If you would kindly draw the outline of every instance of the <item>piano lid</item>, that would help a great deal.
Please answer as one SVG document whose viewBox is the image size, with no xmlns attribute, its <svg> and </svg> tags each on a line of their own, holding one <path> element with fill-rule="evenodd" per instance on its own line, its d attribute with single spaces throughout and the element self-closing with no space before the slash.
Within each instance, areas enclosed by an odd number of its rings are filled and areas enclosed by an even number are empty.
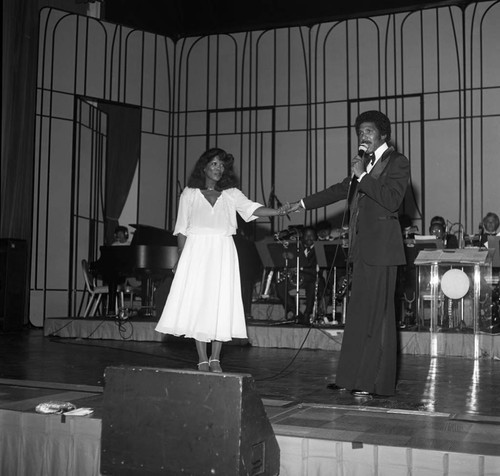
<svg viewBox="0 0 500 476">
<path fill-rule="evenodd" d="M 129 226 L 135 229 L 131 243 L 131 246 L 138 245 L 147 245 L 170 246 L 177 247 L 177 237 L 171 232 L 154 226 L 138 224 L 129 224 Z"/>
</svg>

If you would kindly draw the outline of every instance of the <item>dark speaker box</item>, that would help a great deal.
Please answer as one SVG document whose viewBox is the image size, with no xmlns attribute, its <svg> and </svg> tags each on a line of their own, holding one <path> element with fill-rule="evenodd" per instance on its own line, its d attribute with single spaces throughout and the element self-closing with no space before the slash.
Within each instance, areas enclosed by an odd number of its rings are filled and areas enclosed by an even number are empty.
<svg viewBox="0 0 500 476">
<path fill-rule="evenodd" d="M 211 475 L 231 476 L 246 475 L 279 475 L 279 448 L 273 431 L 251 375 L 243 374 L 216 373 L 158 368 L 108 367 L 105 371 L 101 448 L 101 473 L 121 476 L 136 475 Z"/>
<path fill-rule="evenodd" d="M 13 239 L 0 239 L 0 331 L 5 331 L 20 330 L 25 322 L 27 290 L 27 244 L 25 240 Z"/>
</svg>

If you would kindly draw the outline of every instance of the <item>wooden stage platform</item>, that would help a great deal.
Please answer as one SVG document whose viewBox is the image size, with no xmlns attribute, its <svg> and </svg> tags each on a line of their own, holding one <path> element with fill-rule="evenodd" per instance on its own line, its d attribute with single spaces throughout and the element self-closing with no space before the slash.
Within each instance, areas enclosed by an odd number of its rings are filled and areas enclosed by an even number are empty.
<svg viewBox="0 0 500 476">
<path fill-rule="evenodd" d="M 392 410 L 335 405 L 296 404 L 263 398 L 263 404 L 280 448 L 280 476 L 299 475 L 377 475 L 468 476 L 498 475 L 500 466 L 500 419 L 475 417 L 432 412 Z M 1 400 L 0 419 L 0 471 L 2 475 L 81 476 L 100 476 L 102 418 L 101 414 L 102 390 L 69 385 L 56 387 L 49 391 L 51 383 L 0 379 Z M 79 407 L 93 407 L 94 415 L 85 417 L 37 414 L 32 411 L 37 402 L 54 400 L 71 401 Z M 13 396 L 21 392 L 25 394 L 23 399 L 5 403 L 5 395 Z M 451 434 L 453 438 L 453 451 L 445 443 Z M 211 474 L 208 468 L 202 474 Z M 29 389 L 34 396 L 28 397 Z"/>
<path fill-rule="evenodd" d="M 473 358 L 477 355 L 482 358 L 500 358 L 500 335 L 481 333 L 477 334 L 457 332 L 448 332 L 436 333 L 401 330 L 399 334 L 399 353 L 414 355 L 428 355 Z M 276 320 L 250 320 L 247 325 L 248 343 L 256 347 L 287 348 L 295 349 L 302 348 L 339 351 L 341 347 L 343 326 L 323 325 L 310 327 L 298 326 Z M 46 319 L 44 330 L 44 335 L 71 338 L 81 337 L 87 339 L 126 340 L 161 342 L 170 339 L 154 330 L 157 321 L 150 319 L 119 320 L 110 318 L 102 319 L 62 318 Z"/>
<path fill-rule="evenodd" d="M 391 398 L 354 397 L 350 393 L 332 392 L 325 385 L 334 380 L 342 333 L 342 328 L 311 328 L 256 321 L 248 326 L 249 341 L 237 341 L 223 347 L 222 364 L 225 372 L 251 375 L 277 439 L 280 449 L 280 475 L 426 475 L 498 475 L 500 466 L 500 359 L 497 352 L 496 336 L 486 336 L 494 341 L 490 355 L 483 354 L 481 359 L 445 356 L 432 358 L 423 351 L 428 346 L 424 337 L 409 333 L 401 347 L 397 394 Z M 163 339 L 154 332 L 155 321 L 103 319 L 47 319 L 45 328 L 26 330 L 21 333 L 0 334 L 0 475 L 14 475 L 100 475 L 102 407 L 106 367 L 115 365 L 138 366 L 194 370 L 197 354 L 190 340 L 177 338 Z M 37 414 L 34 409 L 39 402 L 54 401 L 70 401 L 78 407 L 92 407 L 95 413 L 85 417 Z"/>
</svg>

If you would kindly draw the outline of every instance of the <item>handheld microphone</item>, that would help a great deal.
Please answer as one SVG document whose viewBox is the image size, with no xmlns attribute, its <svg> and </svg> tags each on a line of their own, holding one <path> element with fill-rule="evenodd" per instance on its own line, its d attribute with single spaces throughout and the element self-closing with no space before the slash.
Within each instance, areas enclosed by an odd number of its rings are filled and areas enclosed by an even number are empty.
<svg viewBox="0 0 500 476">
<path fill-rule="evenodd" d="M 363 159 L 366 152 L 368 148 L 368 145 L 361 143 L 358 149 L 358 156 Z"/>
<path fill-rule="evenodd" d="M 363 159 L 365 155 L 368 148 L 369 147 L 365 144 L 363 143 L 359 145 L 359 146 L 357 155 L 362 159 Z M 356 176 L 353 171 L 351 179 L 355 179 L 356 177 Z"/>
</svg>

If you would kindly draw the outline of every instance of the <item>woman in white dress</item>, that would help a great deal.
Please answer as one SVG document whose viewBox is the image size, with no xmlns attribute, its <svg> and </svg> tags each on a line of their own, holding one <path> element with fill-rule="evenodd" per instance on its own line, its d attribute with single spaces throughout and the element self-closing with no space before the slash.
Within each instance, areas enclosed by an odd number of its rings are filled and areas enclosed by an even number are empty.
<svg viewBox="0 0 500 476">
<path fill-rule="evenodd" d="M 174 270 L 175 274 L 165 306 L 156 328 L 158 332 L 195 339 L 199 359 L 198 370 L 203 371 L 221 372 L 220 355 L 223 342 L 236 338 L 247 338 L 241 291 L 238 257 L 232 236 L 237 232 L 236 211 L 247 222 L 257 218 L 287 214 L 289 203 L 277 209 L 268 208 L 250 200 L 236 187 L 237 180 L 233 168 L 234 157 L 220 148 L 212 148 L 203 153 L 197 162 L 180 199 L 177 220 L 174 232 L 178 240 L 178 260 Z M 208 359 L 207 343 L 211 343 L 211 355 Z"/>
</svg>

